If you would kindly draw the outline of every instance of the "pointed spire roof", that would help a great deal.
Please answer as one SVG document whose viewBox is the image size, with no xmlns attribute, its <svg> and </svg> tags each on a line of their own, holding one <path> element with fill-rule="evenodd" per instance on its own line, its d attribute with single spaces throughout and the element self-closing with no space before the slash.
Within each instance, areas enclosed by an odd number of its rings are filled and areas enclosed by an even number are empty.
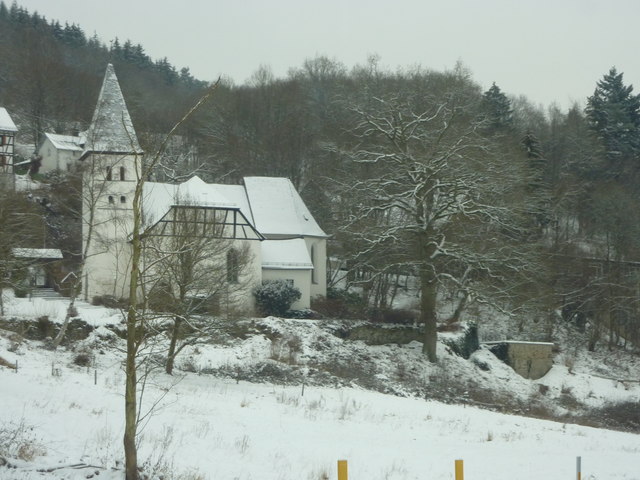
<svg viewBox="0 0 640 480">
<path fill-rule="evenodd" d="M 94 114 L 90 126 L 86 133 L 85 151 L 83 157 L 90 152 L 121 153 L 121 154 L 142 153 L 121 89 L 112 64 L 108 64 Z"/>
</svg>

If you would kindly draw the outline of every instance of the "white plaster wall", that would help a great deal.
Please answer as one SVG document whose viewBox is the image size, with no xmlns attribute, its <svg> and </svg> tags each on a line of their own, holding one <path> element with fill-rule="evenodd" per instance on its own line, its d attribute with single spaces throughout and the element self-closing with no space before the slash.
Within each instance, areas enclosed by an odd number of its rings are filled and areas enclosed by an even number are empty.
<svg viewBox="0 0 640 480">
<path fill-rule="evenodd" d="M 237 292 L 234 299 L 235 307 L 241 311 L 254 314 L 255 310 L 255 299 L 252 292 L 255 287 L 261 284 L 262 280 L 262 252 L 259 240 L 236 240 L 240 249 L 244 245 L 248 245 L 251 260 L 249 264 L 239 277 L 239 282 L 243 288 Z"/>
<path fill-rule="evenodd" d="M 294 286 L 300 290 L 302 297 L 291 306 L 292 309 L 299 309 L 310 308 L 311 276 L 311 270 L 291 269 L 262 269 L 262 280 L 293 280 Z"/>
<path fill-rule="evenodd" d="M 326 248 L 326 239 L 310 237 L 305 237 L 305 242 L 310 256 L 311 258 L 311 247 L 314 246 L 314 254 L 315 258 L 313 258 L 315 274 L 314 275 L 315 282 L 310 282 L 310 297 L 312 298 L 318 296 L 326 296 L 327 257 Z"/>
<path fill-rule="evenodd" d="M 83 252 L 86 252 L 83 285 L 85 298 L 91 300 L 94 296 L 107 295 L 128 298 L 131 252 L 129 241 L 133 224 L 133 213 L 132 204 L 136 182 L 137 161 L 134 155 L 92 155 L 83 161 Z M 127 172 L 125 181 L 116 180 L 120 166 L 124 166 Z M 106 180 L 106 166 L 112 166 L 113 181 Z M 87 247 L 90 228 L 92 230 L 90 243 Z M 109 197 L 113 198 L 113 203 L 109 203 Z"/>
<path fill-rule="evenodd" d="M 46 173 L 54 170 L 57 168 L 58 160 L 58 151 L 47 137 L 45 139 L 38 153 L 42 156 L 42 161 L 40 171 L 42 173 Z"/>
</svg>

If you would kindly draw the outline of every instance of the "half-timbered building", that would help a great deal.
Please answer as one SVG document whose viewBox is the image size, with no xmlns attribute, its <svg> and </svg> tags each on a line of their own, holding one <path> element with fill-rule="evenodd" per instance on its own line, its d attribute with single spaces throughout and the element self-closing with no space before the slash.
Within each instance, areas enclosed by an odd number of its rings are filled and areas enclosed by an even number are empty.
<svg viewBox="0 0 640 480">
<path fill-rule="evenodd" d="M 13 186 L 14 179 L 13 175 L 15 136 L 17 132 L 17 128 L 6 108 L 0 107 L 0 187 L 9 188 Z"/>
</svg>

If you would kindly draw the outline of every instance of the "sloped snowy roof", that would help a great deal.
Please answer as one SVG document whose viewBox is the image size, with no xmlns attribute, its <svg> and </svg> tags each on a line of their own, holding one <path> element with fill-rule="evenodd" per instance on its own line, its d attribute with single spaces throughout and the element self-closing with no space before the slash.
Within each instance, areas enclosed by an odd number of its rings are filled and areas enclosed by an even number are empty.
<svg viewBox="0 0 640 480">
<path fill-rule="evenodd" d="M 262 268 L 269 269 L 313 269 L 313 265 L 310 258 L 304 239 L 290 239 L 286 240 L 266 240 L 261 243 L 262 253 Z"/>
<path fill-rule="evenodd" d="M 318 225 L 289 179 L 278 177 L 245 177 L 244 182 L 246 191 L 255 221 L 256 228 L 264 235 L 281 235 L 327 237 L 326 233 Z"/>
<path fill-rule="evenodd" d="M 102 86 L 90 126 L 86 134 L 85 152 L 136 153 L 142 153 L 119 83 L 112 64 L 108 64 Z"/>
<path fill-rule="evenodd" d="M 143 210 L 147 227 L 162 219 L 173 205 L 230 208 L 239 208 L 240 206 L 225 197 L 215 184 L 208 184 L 195 175 L 194 177 L 181 184 L 172 184 L 149 182 L 145 182 L 143 192 Z"/>
<path fill-rule="evenodd" d="M 12 251 L 13 256 L 17 258 L 44 259 L 62 259 L 63 257 L 62 253 L 60 249 L 48 249 L 26 248 L 13 248 Z"/>
<path fill-rule="evenodd" d="M 290 181 L 285 178 L 263 177 L 246 177 L 243 185 L 208 184 L 195 175 L 186 182 L 178 185 L 161 183 L 145 182 L 143 194 L 143 209 L 146 229 L 163 218 L 174 205 L 226 208 L 239 210 L 260 234 L 287 237 L 300 237 L 304 236 L 327 237 L 315 221 Z"/>
<path fill-rule="evenodd" d="M 82 139 L 78 136 L 62 135 L 50 133 L 45 133 L 45 137 L 49 139 L 55 148 L 60 150 L 83 151 L 83 149 L 81 145 Z"/>
<path fill-rule="evenodd" d="M 17 132 L 17 128 L 15 124 L 11 118 L 8 112 L 4 107 L 0 107 L 0 131 L 6 131 Z"/>
</svg>

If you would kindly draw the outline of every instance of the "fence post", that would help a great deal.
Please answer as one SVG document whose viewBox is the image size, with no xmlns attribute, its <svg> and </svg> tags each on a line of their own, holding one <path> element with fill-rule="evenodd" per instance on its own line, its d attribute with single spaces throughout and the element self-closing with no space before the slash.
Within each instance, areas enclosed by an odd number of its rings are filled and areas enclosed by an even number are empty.
<svg viewBox="0 0 640 480">
<path fill-rule="evenodd" d="M 464 480 L 464 474 L 463 461 L 464 460 L 460 459 L 459 460 L 455 460 L 455 480 Z"/>
<path fill-rule="evenodd" d="M 577 456 L 579 457 L 576 457 L 576 478 L 577 480 L 581 480 L 581 456 Z"/>
<path fill-rule="evenodd" d="M 338 463 L 338 480 L 348 480 L 348 469 L 347 460 L 338 460 L 337 465 Z"/>
</svg>

